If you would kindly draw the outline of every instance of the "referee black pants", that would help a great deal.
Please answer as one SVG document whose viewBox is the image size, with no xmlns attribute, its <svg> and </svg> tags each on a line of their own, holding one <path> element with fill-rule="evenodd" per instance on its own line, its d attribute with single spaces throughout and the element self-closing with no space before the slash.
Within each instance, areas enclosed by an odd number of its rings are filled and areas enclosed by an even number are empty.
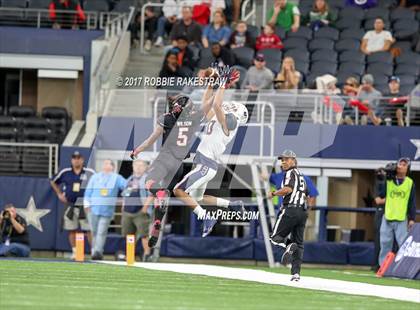
<svg viewBox="0 0 420 310">
<path fill-rule="evenodd" d="M 304 232 L 308 214 L 304 207 L 288 207 L 286 204 L 280 212 L 274 227 L 273 232 L 270 239 L 271 239 L 272 243 L 279 245 L 283 244 L 287 246 L 288 244 L 293 243 L 297 244 L 298 248 L 293 254 L 291 273 L 292 275 L 296 273 L 300 274 L 300 270 L 302 262 L 303 256 L 303 250 Z M 290 239 L 287 238 L 290 233 Z"/>
</svg>

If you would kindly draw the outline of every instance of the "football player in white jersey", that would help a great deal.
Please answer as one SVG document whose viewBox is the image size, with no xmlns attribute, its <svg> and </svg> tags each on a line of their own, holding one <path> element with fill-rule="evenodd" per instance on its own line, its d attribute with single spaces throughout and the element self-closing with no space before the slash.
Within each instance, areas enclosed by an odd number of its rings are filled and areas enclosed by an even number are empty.
<svg viewBox="0 0 420 310">
<path fill-rule="evenodd" d="M 232 201 L 208 195 L 204 195 L 208 182 L 214 178 L 217 172 L 218 166 L 217 162 L 225 150 L 227 145 L 232 141 L 236 134 L 239 126 L 245 124 L 248 119 L 248 111 L 244 104 L 236 102 L 223 102 L 225 89 L 232 85 L 239 80 L 239 71 L 233 71 L 229 80 L 216 91 L 213 102 L 213 107 L 206 116 L 208 121 L 195 155 L 194 162 L 195 166 L 174 188 L 174 194 L 188 206 L 192 208 L 194 213 L 199 217 L 205 217 L 205 210 L 201 207 L 199 203 L 226 208 L 237 211 L 243 211 L 243 201 Z M 216 219 L 204 219 L 203 237 L 207 236 L 212 230 L 217 221 Z"/>
</svg>

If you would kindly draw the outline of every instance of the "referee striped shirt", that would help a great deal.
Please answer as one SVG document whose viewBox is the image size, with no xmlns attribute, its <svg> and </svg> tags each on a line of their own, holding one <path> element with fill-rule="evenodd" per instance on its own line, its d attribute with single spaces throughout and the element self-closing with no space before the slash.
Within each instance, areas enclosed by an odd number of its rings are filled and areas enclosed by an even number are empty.
<svg viewBox="0 0 420 310">
<path fill-rule="evenodd" d="M 293 191 L 285 196 L 284 195 L 283 204 L 285 206 L 290 204 L 294 205 L 298 205 L 304 207 L 306 203 L 306 197 L 308 193 L 307 185 L 303 175 L 299 171 L 297 168 L 292 168 L 287 170 L 285 176 L 281 185 L 281 187 L 290 187 Z"/>
</svg>

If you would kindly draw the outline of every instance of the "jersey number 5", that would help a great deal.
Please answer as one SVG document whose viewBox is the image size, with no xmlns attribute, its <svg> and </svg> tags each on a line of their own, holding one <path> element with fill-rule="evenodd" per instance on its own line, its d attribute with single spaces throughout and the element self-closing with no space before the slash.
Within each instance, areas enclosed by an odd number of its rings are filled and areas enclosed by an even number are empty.
<svg viewBox="0 0 420 310">
<path fill-rule="evenodd" d="M 180 127 L 179 129 L 177 141 L 177 145 L 180 146 L 186 146 L 187 144 L 188 138 L 187 133 L 189 129 L 188 127 Z"/>
<path fill-rule="evenodd" d="M 305 181 L 303 176 L 299 176 L 299 189 L 300 191 L 304 191 L 305 189 Z"/>
</svg>

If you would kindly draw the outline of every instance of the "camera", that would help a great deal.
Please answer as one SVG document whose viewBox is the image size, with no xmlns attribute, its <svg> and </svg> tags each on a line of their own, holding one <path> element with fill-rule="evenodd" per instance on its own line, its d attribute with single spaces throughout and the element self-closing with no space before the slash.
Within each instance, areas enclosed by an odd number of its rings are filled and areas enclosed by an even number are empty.
<svg viewBox="0 0 420 310">
<path fill-rule="evenodd" d="M 8 210 L 4 210 L 2 213 L 2 216 L 4 220 L 10 220 L 11 216 L 10 212 Z"/>
<path fill-rule="evenodd" d="M 382 167 L 376 170 L 375 173 L 377 180 L 380 181 L 391 180 L 395 178 L 396 174 L 397 167 L 397 163 L 393 162 L 392 163 L 388 163 L 385 167 Z"/>
</svg>

